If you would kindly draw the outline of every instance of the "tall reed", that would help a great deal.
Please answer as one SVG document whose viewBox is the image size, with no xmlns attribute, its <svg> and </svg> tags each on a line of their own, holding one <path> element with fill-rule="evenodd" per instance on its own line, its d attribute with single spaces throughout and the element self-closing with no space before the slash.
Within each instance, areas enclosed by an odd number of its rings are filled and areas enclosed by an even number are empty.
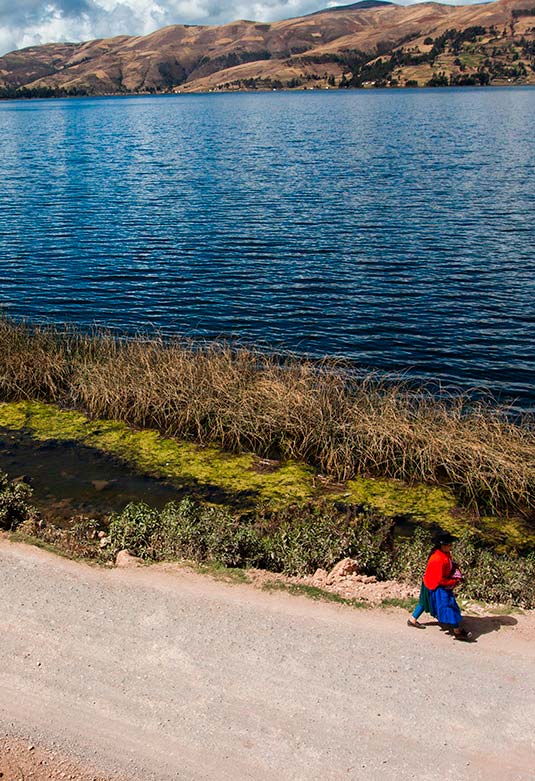
<svg viewBox="0 0 535 781">
<path fill-rule="evenodd" d="M 86 411 L 91 416 L 122 420 L 134 426 L 155 428 L 166 435 L 219 445 L 231 451 L 252 451 L 259 455 L 302 460 L 341 482 L 358 475 L 384 476 L 450 486 L 465 504 L 481 511 L 518 512 L 535 520 L 535 430 L 531 418 L 512 422 L 504 411 L 466 396 L 435 397 L 429 390 L 387 381 L 376 375 L 360 378 L 330 360 L 319 362 L 271 355 L 225 343 L 201 344 L 175 339 L 122 337 L 103 331 L 84 333 L 74 328 L 39 327 L 4 319 L 0 321 L 0 400 L 33 399 L 54 402 Z"/>
</svg>

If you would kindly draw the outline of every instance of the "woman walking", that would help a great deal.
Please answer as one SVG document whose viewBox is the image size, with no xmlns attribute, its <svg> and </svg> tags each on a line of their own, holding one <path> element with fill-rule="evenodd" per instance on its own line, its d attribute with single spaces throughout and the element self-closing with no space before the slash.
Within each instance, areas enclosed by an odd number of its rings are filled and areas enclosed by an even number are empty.
<svg viewBox="0 0 535 781">
<path fill-rule="evenodd" d="M 418 604 L 414 612 L 407 622 L 408 626 L 420 629 L 426 628 L 418 620 L 423 612 L 428 612 L 441 624 L 445 624 L 452 628 L 456 640 L 469 641 L 473 640 L 472 633 L 468 632 L 460 626 L 462 618 L 453 590 L 462 581 L 462 575 L 452 559 L 451 554 L 452 543 L 456 541 L 455 537 L 447 533 L 441 533 L 434 539 L 434 546 L 428 560 L 421 588 Z"/>
</svg>

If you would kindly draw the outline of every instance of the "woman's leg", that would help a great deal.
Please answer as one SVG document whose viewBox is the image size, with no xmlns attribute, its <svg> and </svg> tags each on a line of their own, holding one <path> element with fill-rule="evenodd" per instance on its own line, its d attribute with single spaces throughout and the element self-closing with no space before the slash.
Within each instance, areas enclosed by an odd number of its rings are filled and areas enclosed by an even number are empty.
<svg viewBox="0 0 535 781">
<path fill-rule="evenodd" d="M 423 606 L 419 603 L 418 603 L 412 615 L 412 617 L 416 620 L 418 620 L 424 611 L 424 610 Z"/>
<path fill-rule="evenodd" d="M 425 628 L 423 624 L 419 623 L 418 619 L 424 611 L 424 607 L 419 603 L 418 603 L 411 617 L 407 621 L 408 624 L 417 628 Z"/>
</svg>

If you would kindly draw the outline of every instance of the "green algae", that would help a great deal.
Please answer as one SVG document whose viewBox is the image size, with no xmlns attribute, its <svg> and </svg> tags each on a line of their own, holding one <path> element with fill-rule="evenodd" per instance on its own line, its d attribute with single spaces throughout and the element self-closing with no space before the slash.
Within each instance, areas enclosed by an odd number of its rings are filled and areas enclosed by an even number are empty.
<svg viewBox="0 0 535 781">
<path fill-rule="evenodd" d="M 305 465 L 288 462 L 269 472 L 260 470 L 260 460 L 252 454 L 232 455 L 214 447 L 202 447 L 196 444 L 163 437 L 156 431 L 148 429 L 137 431 L 118 421 L 92 420 L 77 411 L 61 410 L 54 405 L 30 401 L 12 403 L 0 403 L 0 426 L 13 429 L 24 429 L 39 441 L 62 440 L 75 441 L 108 453 L 127 462 L 147 474 L 166 479 L 180 487 L 184 484 L 208 485 L 221 490 L 230 497 L 244 496 L 256 501 L 266 501 L 275 505 L 295 501 L 307 501 L 314 493 L 313 470 Z"/>
<path fill-rule="evenodd" d="M 488 516 L 484 516 L 476 520 L 473 525 L 474 535 L 494 547 L 497 552 L 505 552 L 511 548 L 535 550 L 535 530 L 531 528 L 520 518 L 508 518 Z"/>
<path fill-rule="evenodd" d="M 457 517 L 458 507 L 454 494 L 446 488 L 422 484 L 408 485 L 400 481 L 392 479 L 368 478 L 358 478 L 347 483 L 348 493 L 351 502 L 366 504 L 386 515 L 394 515 L 405 516 L 423 523 L 438 525 L 451 533 L 460 532 L 466 523 L 466 518 L 462 520 Z"/>
<path fill-rule="evenodd" d="M 357 478 L 336 490 L 325 491 L 316 487 L 313 468 L 294 462 L 281 463 L 266 472 L 262 461 L 252 454 L 229 454 L 214 446 L 203 447 L 193 443 L 164 437 L 154 430 L 134 430 L 122 422 L 89 418 L 78 411 L 60 409 L 55 405 L 32 401 L 0 404 L 0 427 L 27 431 L 38 441 L 65 440 L 74 441 L 113 455 L 146 474 L 165 479 L 180 488 L 191 486 L 208 487 L 220 492 L 220 500 L 235 506 L 251 506 L 261 501 L 276 506 L 292 503 L 303 503 L 323 495 L 334 501 L 365 505 L 387 516 L 393 516 L 428 527 L 437 526 L 458 535 L 470 530 L 474 535 L 500 549 L 506 547 L 535 548 L 535 532 L 520 519 L 493 517 L 474 518 L 459 506 L 452 491 L 447 488 L 422 484 L 408 485 L 398 480 L 373 478 Z"/>
<path fill-rule="evenodd" d="M 374 478 L 358 478 L 347 483 L 346 501 L 365 504 L 387 516 L 400 516 L 412 522 L 431 527 L 437 526 L 457 536 L 470 532 L 476 537 L 500 551 L 510 547 L 523 548 L 535 548 L 535 531 L 526 524 L 521 518 L 489 516 L 475 517 L 466 510 L 460 507 L 453 492 L 449 488 L 422 484 L 408 485 L 398 480 Z"/>
<path fill-rule="evenodd" d="M 25 427 L 26 415 L 25 410 L 20 403 L 0 403 L 0 427 L 19 430 Z"/>
</svg>

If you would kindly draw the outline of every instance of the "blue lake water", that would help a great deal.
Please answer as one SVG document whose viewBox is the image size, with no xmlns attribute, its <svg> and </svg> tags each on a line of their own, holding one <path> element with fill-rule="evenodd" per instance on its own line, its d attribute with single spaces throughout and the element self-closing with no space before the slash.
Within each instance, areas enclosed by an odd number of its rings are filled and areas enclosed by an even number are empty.
<svg viewBox="0 0 535 781">
<path fill-rule="evenodd" d="M 155 329 L 197 337 L 229 337 L 314 355 L 338 354 L 358 365 L 471 387 L 486 387 L 503 396 L 520 398 L 524 407 L 535 404 L 535 90 L 530 88 L 235 94 L 0 102 L 0 305 L 10 316 L 137 329 Z"/>
</svg>

